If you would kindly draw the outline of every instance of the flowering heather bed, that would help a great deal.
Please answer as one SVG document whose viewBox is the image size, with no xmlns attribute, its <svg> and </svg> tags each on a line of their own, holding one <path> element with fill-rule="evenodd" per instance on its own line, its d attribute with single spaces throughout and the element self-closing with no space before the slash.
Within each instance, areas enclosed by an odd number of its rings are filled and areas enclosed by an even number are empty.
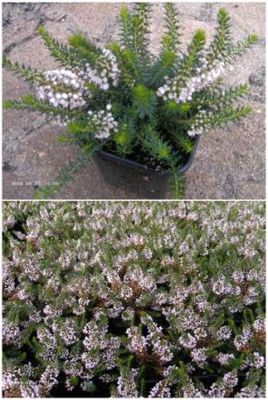
<svg viewBox="0 0 268 400">
<path fill-rule="evenodd" d="M 265 240 L 264 203 L 260 202 L 197 202 L 162 203 L 138 202 L 70 202 L 66 203 L 40 202 L 9 202 L 4 205 L 3 223 L 4 228 L 3 292 L 4 302 L 3 336 L 4 356 L 3 388 L 5 397 L 110 397 L 264 397 L 265 336 L 264 307 L 265 266 L 264 262 Z"/>
</svg>

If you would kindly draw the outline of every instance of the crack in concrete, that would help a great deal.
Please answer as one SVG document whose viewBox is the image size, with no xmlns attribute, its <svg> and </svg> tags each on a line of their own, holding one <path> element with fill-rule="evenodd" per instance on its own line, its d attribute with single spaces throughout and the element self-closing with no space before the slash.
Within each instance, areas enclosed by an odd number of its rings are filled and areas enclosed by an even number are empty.
<svg viewBox="0 0 268 400">
<path fill-rule="evenodd" d="M 53 19 L 46 16 L 40 17 L 40 18 L 35 28 L 34 27 L 34 32 L 30 35 L 27 36 L 16 42 L 11 43 L 10 45 L 5 48 L 4 47 L 3 53 L 4 55 L 8 55 L 15 47 L 22 45 L 40 35 L 39 34 L 38 31 L 37 33 L 38 28 L 48 21 L 52 22 L 45 27 L 48 27 L 54 23 L 60 22 L 66 18 L 67 16 L 68 15 L 64 15 L 56 19 Z"/>
</svg>

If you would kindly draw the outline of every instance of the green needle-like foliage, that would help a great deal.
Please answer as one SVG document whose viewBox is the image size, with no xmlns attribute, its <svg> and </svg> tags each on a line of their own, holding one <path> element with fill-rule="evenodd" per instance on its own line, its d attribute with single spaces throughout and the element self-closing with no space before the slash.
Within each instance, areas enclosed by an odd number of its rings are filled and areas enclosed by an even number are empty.
<svg viewBox="0 0 268 400">
<path fill-rule="evenodd" d="M 43 40 L 46 46 L 49 50 L 51 54 L 51 56 L 63 66 L 75 66 L 80 62 L 76 58 L 72 53 L 68 47 L 58 42 L 57 40 L 50 36 L 46 29 L 43 26 L 39 27 L 38 32 L 40 36 Z"/>
<path fill-rule="evenodd" d="M 127 7 L 126 6 L 122 6 L 120 12 L 120 33 L 121 37 L 120 38 L 121 44 L 124 48 L 128 48 L 133 49 L 134 45 L 133 34 L 132 30 L 131 15 Z"/>
<path fill-rule="evenodd" d="M 56 108 L 52 106 L 48 103 L 41 101 L 31 95 L 26 95 L 22 97 L 21 101 L 11 100 L 5 100 L 3 103 L 3 107 L 6 109 L 12 109 L 21 110 L 36 111 L 47 115 L 49 119 L 55 116 L 69 117 L 73 118 L 77 115 L 76 111 L 60 108 Z"/>
<path fill-rule="evenodd" d="M 165 76 L 173 76 L 181 55 L 180 52 L 180 39 L 181 35 L 180 30 L 179 17 L 174 4 L 172 3 L 165 3 L 165 32 L 162 37 L 161 44 L 161 49 L 160 53 L 152 67 L 152 70 L 150 74 L 150 78 L 148 82 L 151 86 L 155 87 L 159 87 L 163 82 Z"/>
<path fill-rule="evenodd" d="M 222 126 L 226 123 L 229 122 L 233 122 L 238 120 L 246 116 L 250 113 L 252 112 L 252 108 L 249 106 L 242 106 L 236 108 L 230 107 L 222 109 L 224 110 L 219 110 L 214 114 L 211 116 L 203 117 L 203 115 L 200 122 L 198 118 L 197 120 L 200 125 L 201 126 L 208 127 L 206 126 L 213 127 Z"/>
<path fill-rule="evenodd" d="M 130 121 L 127 122 L 123 123 L 122 124 L 119 129 L 118 132 L 116 132 L 114 136 L 114 140 L 116 145 L 117 152 L 121 155 L 125 155 L 131 153 L 132 151 L 133 143 L 136 139 L 135 134 L 135 129 L 133 123 Z"/>
<path fill-rule="evenodd" d="M 215 37 L 211 44 L 209 48 L 208 60 L 212 63 L 216 59 L 219 57 L 224 58 L 228 55 L 229 51 L 232 41 L 230 26 L 230 17 L 227 11 L 223 8 L 220 8 L 218 15 L 218 25 Z"/>
<path fill-rule="evenodd" d="M 183 137 L 178 138 L 180 145 L 187 154 L 191 154 L 194 146 L 192 141 L 189 137 L 185 136 L 181 136 Z"/>
<path fill-rule="evenodd" d="M 165 32 L 162 38 L 162 52 L 169 51 L 173 52 L 177 58 L 180 49 L 181 39 L 182 34 L 180 32 L 180 28 L 178 12 L 177 12 L 175 4 L 171 3 L 165 3 L 164 8 L 165 6 L 165 16 L 166 14 L 165 23 Z"/>
<path fill-rule="evenodd" d="M 248 115 L 252 112 L 252 107 L 250 106 L 242 106 L 240 107 L 234 108 L 232 107 L 225 109 L 223 113 L 215 114 L 213 118 L 208 123 L 212 126 L 223 125 L 227 122 L 235 122 Z"/>
<path fill-rule="evenodd" d="M 132 87 L 133 83 L 137 80 L 139 80 L 139 72 L 137 68 L 135 53 L 130 49 L 128 48 L 122 48 L 118 43 L 114 42 L 115 43 L 112 43 L 108 46 L 116 57 L 121 71 L 121 76 L 122 80 L 128 87 Z"/>
<path fill-rule="evenodd" d="M 254 34 L 250 34 L 245 40 L 242 40 L 240 41 L 236 44 L 231 47 L 229 57 L 230 57 L 232 61 L 234 61 L 239 57 L 243 55 L 247 50 L 258 43 L 259 39 L 258 35 Z"/>
<path fill-rule="evenodd" d="M 221 8 L 218 13 L 218 21 L 214 38 L 206 46 L 206 34 L 204 30 L 198 29 L 183 53 L 181 22 L 176 3 L 164 3 L 165 20 L 159 55 L 153 55 L 150 46 L 150 22 L 152 14 L 152 5 L 148 3 L 137 3 L 130 8 L 126 6 L 121 7 L 119 29 L 120 38 L 119 42 L 108 43 L 105 49 L 97 46 L 80 32 L 73 34 L 68 41 L 68 45 L 63 45 L 51 36 L 43 26 L 38 29 L 40 35 L 53 58 L 58 62 L 61 68 L 50 71 L 39 71 L 4 58 L 3 66 L 31 84 L 37 93 L 25 96 L 20 100 L 5 100 L 4 108 L 42 112 L 66 129 L 59 137 L 59 141 L 74 143 L 94 149 L 98 148 L 127 157 L 165 173 L 169 171 L 172 178 L 172 186 L 177 197 L 182 190 L 184 179 L 179 171 L 187 162 L 193 150 L 196 137 L 212 128 L 236 121 L 246 116 L 252 111 L 250 107 L 239 101 L 249 93 L 249 85 L 243 84 L 235 87 L 225 88 L 222 76 L 227 68 L 258 41 L 257 35 L 252 34 L 237 43 L 233 41 L 231 30 L 231 19 L 227 10 Z"/>
<path fill-rule="evenodd" d="M 137 84 L 133 89 L 133 105 L 138 115 L 143 120 L 146 116 L 150 119 L 152 119 L 154 114 L 156 110 L 157 103 L 157 99 L 156 95 L 154 91 L 141 84 Z"/>
<path fill-rule="evenodd" d="M 121 42 L 126 49 L 130 50 L 129 55 L 132 59 L 138 72 L 139 79 L 142 80 L 146 75 L 146 71 L 151 62 L 151 56 L 149 48 L 149 26 L 151 10 L 151 5 L 148 3 L 136 3 L 132 15 L 126 7 L 123 7 L 120 14 L 121 22 Z"/>
<path fill-rule="evenodd" d="M 171 168 L 170 185 L 172 193 L 174 199 L 180 199 L 184 196 L 186 185 L 186 180 L 184 175 L 180 174 L 176 165 L 173 165 L 172 170 Z"/>
<path fill-rule="evenodd" d="M 151 7 L 152 7 L 150 3 L 137 3 L 135 7 L 135 12 L 133 16 L 133 26 L 134 44 L 134 48 L 135 52 L 138 56 L 139 62 L 144 69 L 145 69 L 148 64 L 151 60 L 151 56 L 149 47 L 150 41 L 150 28 L 149 30 L 150 23 Z"/>
<path fill-rule="evenodd" d="M 242 98 L 249 93 L 250 87 L 246 84 L 242 84 L 238 86 L 230 88 L 226 90 L 216 90 L 212 89 L 211 91 L 209 90 L 204 93 L 196 98 L 196 105 L 204 107 L 220 108 L 222 109 L 232 104 L 232 103 L 240 98 Z"/>
<path fill-rule="evenodd" d="M 4 56 L 3 59 L 3 67 L 13 72 L 21 78 L 31 84 L 37 83 L 38 82 L 43 83 L 45 80 L 42 73 L 41 72 L 37 70 L 24 65 L 20 65 L 18 62 L 12 63 L 11 60 Z"/>
<path fill-rule="evenodd" d="M 182 84 L 191 76 L 196 65 L 199 56 L 205 45 L 206 38 L 205 33 L 203 30 L 200 29 L 195 32 L 193 39 L 188 47 L 188 50 L 186 54 L 182 60 L 179 66 L 179 68 L 177 72 L 177 76 L 179 76 L 179 81 Z"/>
<path fill-rule="evenodd" d="M 77 56 L 77 57 L 81 62 L 81 59 L 89 63 L 93 66 L 95 66 L 97 60 L 101 53 L 100 49 L 98 48 L 91 42 L 81 34 L 76 34 L 72 36 L 71 36 L 68 41 L 70 46 L 73 51 Z"/>
<path fill-rule="evenodd" d="M 140 134 L 140 139 L 143 149 L 153 155 L 153 157 L 160 161 L 164 161 L 170 163 L 173 158 L 172 149 L 170 145 L 165 142 L 154 128 L 153 126 L 149 125 L 144 127 L 143 127 Z"/>
</svg>

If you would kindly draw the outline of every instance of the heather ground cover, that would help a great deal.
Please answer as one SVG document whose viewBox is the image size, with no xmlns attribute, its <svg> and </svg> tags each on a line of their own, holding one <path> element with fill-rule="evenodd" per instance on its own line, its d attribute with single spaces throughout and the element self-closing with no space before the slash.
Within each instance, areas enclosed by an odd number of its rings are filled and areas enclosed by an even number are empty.
<svg viewBox="0 0 268 400">
<path fill-rule="evenodd" d="M 3 333 L 3 388 L 5 397 L 223 397 L 265 397 L 265 358 L 265 300 L 265 211 L 263 202 L 57 202 L 5 202 L 3 213 L 4 238 L 3 243 L 3 294 L 4 298 Z"/>
</svg>

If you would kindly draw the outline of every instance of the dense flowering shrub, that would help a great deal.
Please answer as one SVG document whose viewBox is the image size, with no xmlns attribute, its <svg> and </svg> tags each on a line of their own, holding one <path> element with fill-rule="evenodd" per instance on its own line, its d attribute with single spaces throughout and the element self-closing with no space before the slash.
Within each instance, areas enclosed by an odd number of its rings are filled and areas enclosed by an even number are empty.
<svg viewBox="0 0 268 400">
<path fill-rule="evenodd" d="M 69 390 L 74 396 L 103 397 L 264 397 L 265 337 L 264 309 L 265 283 L 265 227 L 264 202 L 182 202 L 176 203 L 120 202 L 9 202 L 4 205 L 3 220 L 4 234 L 3 285 L 4 306 L 3 327 L 4 362 L 3 387 L 5 397 L 64 396 Z"/>
<path fill-rule="evenodd" d="M 72 175 L 92 154 L 101 149 L 129 158 L 157 169 L 171 172 L 171 179 L 174 196 L 179 197 L 183 193 L 184 179 L 180 172 L 193 150 L 196 137 L 218 126 L 236 121 L 250 113 L 252 108 L 239 101 L 250 91 L 247 83 L 227 89 L 223 82 L 223 78 L 242 54 L 259 41 L 254 33 L 235 43 L 232 38 L 230 18 L 227 11 L 223 8 L 219 10 L 216 31 L 211 43 L 206 44 L 206 32 L 198 28 L 186 50 L 182 51 L 181 34 L 181 23 L 176 7 L 173 3 L 165 3 L 165 23 L 159 55 L 153 55 L 150 50 L 150 22 L 152 5 L 148 3 L 137 3 L 130 9 L 123 7 L 120 14 L 120 41 L 107 44 L 105 48 L 98 48 L 87 38 L 78 33 L 70 37 L 68 46 L 63 45 L 50 36 L 43 26 L 38 31 L 54 59 L 60 64 L 60 68 L 52 71 L 39 71 L 4 59 L 4 66 L 32 84 L 36 96 L 28 95 L 19 100 L 12 101 L 8 100 L 4 103 L 6 108 L 31 110 L 43 113 L 51 120 L 66 128 L 65 133 L 59 138 L 65 142 L 78 143 L 83 149 L 76 162 L 72 162 L 55 183 L 40 190 L 37 195 L 42 198 L 51 198 L 52 194 L 64 185 Z"/>
</svg>

